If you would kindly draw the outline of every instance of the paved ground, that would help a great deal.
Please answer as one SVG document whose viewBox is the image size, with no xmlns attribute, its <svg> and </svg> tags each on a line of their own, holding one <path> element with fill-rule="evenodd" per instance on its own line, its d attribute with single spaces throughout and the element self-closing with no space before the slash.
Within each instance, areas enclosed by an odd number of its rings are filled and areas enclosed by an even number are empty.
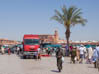
<svg viewBox="0 0 99 74">
<path fill-rule="evenodd" d="M 37 61 L 33 59 L 27 59 L 25 60 L 21 59 L 16 55 L 0 55 L 0 74 L 58 74 L 57 68 L 56 65 L 56 58 L 54 57 L 44 58 L 43 57 L 41 61 Z M 69 58 L 65 58 L 65 61 L 63 65 L 64 65 L 62 72 L 59 74 L 99 74 L 98 70 L 93 68 L 93 65 L 87 64 L 70 64 L 69 62 Z"/>
</svg>

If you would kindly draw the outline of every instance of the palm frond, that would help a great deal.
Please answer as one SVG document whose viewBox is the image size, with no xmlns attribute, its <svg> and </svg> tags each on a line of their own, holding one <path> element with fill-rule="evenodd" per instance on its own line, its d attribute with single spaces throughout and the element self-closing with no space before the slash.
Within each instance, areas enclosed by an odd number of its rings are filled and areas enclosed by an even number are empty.
<svg viewBox="0 0 99 74">
<path fill-rule="evenodd" d="M 66 20 L 67 20 L 67 13 L 68 13 L 67 9 L 65 5 L 63 5 L 62 9 L 63 15 L 63 19 Z"/>
<path fill-rule="evenodd" d="M 71 27 L 72 25 L 75 26 L 76 24 L 80 24 L 85 25 L 85 23 L 88 21 L 86 19 L 82 18 L 81 13 L 82 15 L 81 9 L 76 8 L 78 7 L 72 6 L 67 9 L 65 5 L 62 7 L 62 13 L 58 12 L 60 11 L 55 10 L 56 15 L 51 18 L 53 19 L 64 25 L 66 29 Z"/>
<path fill-rule="evenodd" d="M 60 17 L 58 18 L 62 18 L 64 16 L 57 10 L 55 10 L 56 15 Z"/>
<path fill-rule="evenodd" d="M 72 25 L 75 26 L 77 24 L 82 24 L 80 25 L 85 26 L 85 24 L 87 21 L 88 20 L 84 19 L 80 16 L 76 16 L 72 21 Z"/>
<path fill-rule="evenodd" d="M 76 9 L 73 13 L 73 14 L 72 18 L 76 16 L 81 16 L 82 12 L 81 13 L 81 9 Z"/>
<path fill-rule="evenodd" d="M 54 15 L 56 16 L 51 17 L 51 19 L 55 20 L 61 24 L 63 24 L 63 20 L 58 16 Z"/>
</svg>

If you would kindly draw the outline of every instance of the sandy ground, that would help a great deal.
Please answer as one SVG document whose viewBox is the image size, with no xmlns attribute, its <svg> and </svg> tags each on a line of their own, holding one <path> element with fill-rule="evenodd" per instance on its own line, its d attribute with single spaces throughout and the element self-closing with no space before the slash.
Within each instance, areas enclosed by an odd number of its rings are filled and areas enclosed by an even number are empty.
<svg viewBox="0 0 99 74">
<path fill-rule="evenodd" d="M 54 57 L 44 57 L 40 60 L 30 59 L 19 59 L 21 58 L 16 55 L 8 55 L 4 54 L 6 55 L 0 55 L 0 74 L 57 74 L 59 73 L 57 69 L 56 62 L 56 58 Z M 69 61 L 70 59 L 69 58 L 65 58 L 65 60 L 63 64 L 63 69 L 61 73 L 59 74 L 99 74 L 98 70 L 93 67 L 93 65 L 87 64 L 70 64 Z"/>
</svg>

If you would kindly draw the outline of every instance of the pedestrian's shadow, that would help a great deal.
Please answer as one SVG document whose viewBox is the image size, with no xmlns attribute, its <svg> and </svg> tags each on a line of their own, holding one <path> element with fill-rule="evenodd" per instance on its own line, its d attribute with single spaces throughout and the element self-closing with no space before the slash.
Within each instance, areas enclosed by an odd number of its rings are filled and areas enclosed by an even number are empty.
<svg viewBox="0 0 99 74">
<path fill-rule="evenodd" d="M 51 70 L 51 72 L 54 72 L 59 73 L 59 71 L 57 70 Z"/>
<path fill-rule="evenodd" d="M 89 68 L 93 68 L 95 67 L 89 66 L 87 67 Z"/>
</svg>

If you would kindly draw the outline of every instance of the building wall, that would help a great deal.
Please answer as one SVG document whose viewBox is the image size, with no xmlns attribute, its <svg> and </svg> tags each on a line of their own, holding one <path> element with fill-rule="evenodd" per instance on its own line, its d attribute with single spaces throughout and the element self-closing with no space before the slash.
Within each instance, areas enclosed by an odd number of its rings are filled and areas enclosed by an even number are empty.
<svg viewBox="0 0 99 74">
<path fill-rule="evenodd" d="M 54 43 L 54 35 L 39 35 L 41 42 L 48 42 L 46 43 L 50 42 L 48 43 Z"/>
<path fill-rule="evenodd" d="M 18 42 L 13 40 L 1 39 L 0 40 L 0 45 L 14 45 L 20 43 Z"/>
<path fill-rule="evenodd" d="M 56 29 L 53 35 L 47 34 L 39 35 L 41 43 L 42 42 L 46 42 L 49 43 L 47 42 L 54 44 L 56 44 L 64 42 L 64 40 L 59 40 L 59 35 L 57 30 Z M 12 40 L 4 39 L 0 39 L 0 45 L 9 44 L 18 44 L 19 42 Z"/>
<path fill-rule="evenodd" d="M 56 29 L 53 35 L 47 35 L 49 34 L 43 35 L 39 35 L 41 42 L 48 42 L 53 44 L 57 44 L 65 41 L 63 40 L 59 40 L 59 35 L 57 30 Z"/>
</svg>

